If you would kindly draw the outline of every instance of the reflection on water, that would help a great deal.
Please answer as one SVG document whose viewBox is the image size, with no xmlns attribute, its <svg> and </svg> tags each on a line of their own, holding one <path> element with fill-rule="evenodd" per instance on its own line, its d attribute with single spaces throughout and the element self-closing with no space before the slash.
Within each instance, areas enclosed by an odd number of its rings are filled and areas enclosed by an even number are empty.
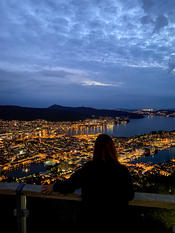
<svg viewBox="0 0 175 233">
<path fill-rule="evenodd" d="M 86 135 L 90 134 L 105 133 L 109 132 L 107 131 L 111 132 L 110 131 L 113 132 L 113 129 L 114 125 L 110 126 L 112 125 L 104 125 L 102 126 L 87 126 L 75 128 L 71 128 L 70 130 L 66 132 L 68 136 L 79 135 L 88 134 Z M 112 128 L 112 131 L 111 130 Z"/>
<path fill-rule="evenodd" d="M 41 172 L 45 172 L 46 170 L 46 166 L 45 168 L 44 164 L 40 163 L 42 164 L 30 164 L 30 166 L 25 168 L 18 168 L 12 171 L 8 172 L 7 177 L 17 177 L 19 178 L 31 175 L 35 173 Z"/>
<path fill-rule="evenodd" d="M 135 159 L 132 163 L 136 164 L 137 163 L 147 163 L 156 164 L 161 163 L 172 160 L 173 159 L 175 159 L 175 147 L 172 148 L 160 151 L 158 151 L 155 155 L 149 156 L 141 157 L 136 160 Z"/>
<path fill-rule="evenodd" d="M 140 135 L 148 133 L 152 131 L 160 131 L 158 130 L 170 131 L 175 130 L 175 118 L 159 117 L 155 116 L 157 117 L 147 117 L 140 119 L 135 119 L 130 121 L 126 126 L 122 125 L 119 125 L 119 127 L 114 127 L 113 135 L 119 137 L 128 137 L 136 135 Z"/>
<path fill-rule="evenodd" d="M 119 127 L 120 125 L 120 124 L 108 123 L 110 124 L 100 125 L 102 126 L 97 125 L 80 127 L 73 128 L 75 127 L 70 128 L 66 133 L 68 136 L 78 135 L 82 135 L 87 134 L 85 135 L 92 134 L 105 133 L 111 135 L 111 137 L 114 133 L 114 129 L 115 127 Z M 127 123 L 123 124 L 125 123 L 121 124 L 125 126 L 126 124 Z"/>
<path fill-rule="evenodd" d="M 28 168 L 23 168 L 22 171 L 26 173 L 29 173 L 30 169 L 31 168 L 26 167 Z"/>
<path fill-rule="evenodd" d="M 130 122 L 126 124 L 109 124 L 101 126 L 85 127 L 83 127 L 75 129 L 73 128 L 66 132 L 68 136 L 85 134 L 90 134 L 105 133 L 115 137 L 130 137 L 136 135 L 140 135 L 148 133 L 152 131 L 156 131 L 163 130 L 168 131 L 175 130 L 175 118 L 173 118 L 154 116 L 156 117 L 147 117 L 139 119 L 134 119 L 130 120 Z"/>
</svg>

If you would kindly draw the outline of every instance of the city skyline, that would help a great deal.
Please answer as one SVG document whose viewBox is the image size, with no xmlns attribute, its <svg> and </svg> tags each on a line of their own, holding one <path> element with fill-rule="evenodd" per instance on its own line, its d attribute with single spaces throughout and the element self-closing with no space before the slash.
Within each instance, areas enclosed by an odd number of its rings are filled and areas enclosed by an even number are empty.
<svg viewBox="0 0 175 233">
<path fill-rule="evenodd" d="M 82 106 L 111 109 L 122 108 L 174 108 L 175 96 L 174 90 L 175 80 L 175 39 L 174 35 L 175 27 L 175 6 L 173 0 L 164 0 L 156 1 L 150 0 L 132 1 L 100 1 L 96 0 L 92 2 L 84 0 L 80 1 L 75 0 L 54 2 L 54 0 L 47 0 L 40 2 L 29 0 L 20 3 L 16 0 L 2 1 L 0 3 L 0 11 L 2 18 L 0 24 L 1 28 L 0 43 L 1 52 L 0 57 L 0 105 L 16 105 L 34 107 L 48 107 L 55 103 L 66 106 Z"/>
</svg>

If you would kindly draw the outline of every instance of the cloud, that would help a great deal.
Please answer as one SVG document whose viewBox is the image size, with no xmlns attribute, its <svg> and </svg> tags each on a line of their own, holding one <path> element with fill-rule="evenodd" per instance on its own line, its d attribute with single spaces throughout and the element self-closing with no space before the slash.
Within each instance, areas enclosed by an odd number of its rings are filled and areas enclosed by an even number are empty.
<svg viewBox="0 0 175 233">
<path fill-rule="evenodd" d="M 175 53 L 173 53 L 170 57 L 168 62 L 169 72 L 171 72 L 175 71 Z"/>
<path fill-rule="evenodd" d="M 146 25 L 151 24 L 153 27 L 153 34 L 156 33 L 160 33 L 160 32 L 164 27 L 168 26 L 168 18 L 166 16 L 162 15 L 157 16 L 155 20 L 149 15 L 146 15 L 142 17 L 141 18 L 140 20 L 143 25 Z"/>
<path fill-rule="evenodd" d="M 111 89 L 105 96 L 114 95 L 116 88 L 111 87 L 120 87 L 117 91 L 122 93 L 129 85 L 136 86 L 139 81 L 140 85 L 135 92 L 138 92 L 142 84 L 145 92 L 150 93 L 149 85 L 145 86 L 146 79 L 151 81 L 152 73 L 145 70 L 151 70 L 163 72 L 167 66 L 167 62 L 171 73 L 175 68 L 173 54 L 173 50 L 175 42 L 175 15 L 174 0 L 139 0 L 115 0 L 103 1 L 95 0 L 91 1 L 85 0 L 80 1 L 74 0 L 60 1 L 50 0 L 41 1 L 31 0 L 21 1 L 19 5 L 17 0 L 9 1 L 0 1 L 0 13 L 1 17 L 0 26 L 1 30 L 0 37 L 0 68 L 9 73 L 4 73 L 0 71 L 1 89 L 10 90 L 14 87 L 18 87 L 25 92 L 38 93 L 43 91 L 43 101 L 44 99 L 44 94 L 59 96 L 57 89 L 63 95 L 58 98 L 71 99 L 73 95 L 77 95 L 77 100 L 81 89 L 81 97 L 85 96 L 89 98 L 85 93 L 85 89 L 91 92 L 93 98 L 106 89 Z M 159 81 L 160 74 L 156 73 L 155 78 Z M 93 93 L 94 89 L 98 89 L 96 93 Z M 156 86 L 160 87 L 158 81 Z M 147 74 L 143 77 L 143 73 Z"/>
<path fill-rule="evenodd" d="M 144 15 L 146 16 L 141 17 L 141 23 L 144 24 L 148 24 L 153 23 L 153 22 L 152 18 L 148 15 Z"/>
<path fill-rule="evenodd" d="M 143 54 L 146 50 L 142 45 L 150 38 L 150 31 L 154 30 L 155 34 L 166 28 L 167 24 L 167 17 L 162 13 L 160 17 L 147 10 L 152 9 L 159 3 L 148 0 L 142 0 L 142 4 L 138 5 L 136 0 L 130 1 L 97 1 L 90 2 L 86 1 L 62 1 L 56 2 L 52 0 L 41 2 L 36 2 L 32 0 L 21 4 L 14 8 L 11 3 L 4 4 L 0 3 L 0 12 L 3 16 L 0 25 L 1 29 L 0 42 L 1 53 L 0 57 L 2 61 L 8 55 L 7 59 L 21 57 L 22 61 L 28 63 L 29 59 L 37 64 L 44 62 L 50 65 L 54 63 L 66 66 L 69 64 L 92 63 L 110 64 L 120 60 L 120 65 L 125 60 L 135 61 L 135 59 L 142 61 L 148 59 L 142 55 L 142 60 L 138 57 L 134 55 L 133 50 L 137 48 L 139 54 Z M 152 44 L 157 45 L 153 39 Z M 159 44 L 164 42 L 159 40 Z M 149 24 L 152 24 L 150 29 Z M 168 41 L 168 34 L 166 36 Z"/>
<path fill-rule="evenodd" d="M 142 0 L 142 6 L 145 12 L 147 12 L 152 8 L 154 4 L 153 0 Z"/>
<path fill-rule="evenodd" d="M 81 85 L 86 86 L 97 86 L 112 87 L 120 87 L 123 83 L 122 82 L 114 83 L 106 83 L 90 80 L 86 80 L 82 82 Z"/>
<path fill-rule="evenodd" d="M 159 33 L 161 29 L 162 29 L 166 26 L 168 25 L 168 20 L 166 16 L 162 15 L 161 15 L 157 17 L 155 22 L 155 26 L 153 32 L 154 33 Z"/>
</svg>

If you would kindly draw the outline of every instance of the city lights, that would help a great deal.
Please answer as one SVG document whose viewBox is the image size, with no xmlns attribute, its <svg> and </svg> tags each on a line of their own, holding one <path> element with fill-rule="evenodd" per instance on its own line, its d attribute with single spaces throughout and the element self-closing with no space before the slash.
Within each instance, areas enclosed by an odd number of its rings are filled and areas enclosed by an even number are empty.
<svg viewBox="0 0 175 233">
<path fill-rule="evenodd" d="M 97 119 L 74 122 L 50 122 L 42 120 L 30 121 L 0 121 L 0 181 L 7 182 L 21 182 L 37 184 L 51 183 L 58 179 L 67 179 L 75 170 L 93 157 L 93 147 L 97 136 L 107 128 L 109 130 L 116 124 L 126 124 L 127 122 L 120 119 L 115 120 L 110 118 L 105 118 L 103 119 Z M 174 158 L 159 164 L 156 164 L 137 162 L 137 159 L 142 157 L 154 155 L 158 152 L 175 146 L 175 131 L 160 131 L 138 136 L 117 138 L 113 137 L 117 152 L 119 155 L 119 161 L 127 166 L 132 175 L 136 188 L 145 188 L 145 185 L 150 187 L 149 180 L 152 176 L 169 177 L 174 173 L 175 166 L 175 162 Z"/>
</svg>

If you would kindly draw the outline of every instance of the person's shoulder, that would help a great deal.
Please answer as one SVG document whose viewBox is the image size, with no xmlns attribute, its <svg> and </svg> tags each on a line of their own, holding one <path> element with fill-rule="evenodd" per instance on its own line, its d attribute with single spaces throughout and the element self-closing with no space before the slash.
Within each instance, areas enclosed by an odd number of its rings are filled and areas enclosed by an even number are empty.
<svg viewBox="0 0 175 233">
<path fill-rule="evenodd" d="M 94 162 L 92 161 L 94 160 L 89 160 L 83 165 L 86 166 L 92 166 Z"/>
<path fill-rule="evenodd" d="M 89 169 L 93 167 L 94 166 L 94 162 L 91 160 L 88 161 L 81 167 L 86 170 L 87 169 Z"/>
<path fill-rule="evenodd" d="M 88 162 L 84 163 L 84 165 L 80 167 L 78 173 L 79 173 L 84 176 L 87 176 L 95 170 L 94 164 L 93 161 L 89 160 L 91 161 L 86 161 Z"/>
<path fill-rule="evenodd" d="M 91 166 L 91 161 L 89 161 L 85 163 L 81 166 L 80 166 L 74 170 L 74 172 L 72 176 L 74 177 L 78 175 L 78 176 L 81 175 L 79 176 L 86 175 L 87 174 L 90 169 L 91 171 L 92 164 Z"/>
<path fill-rule="evenodd" d="M 84 164 L 83 169 L 83 170 L 87 170 L 92 172 L 95 171 L 99 170 L 104 169 L 106 165 L 104 161 L 98 161 L 90 160 Z"/>
<path fill-rule="evenodd" d="M 127 167 L 125 165 L 118 163 L 116 163 L 117 168 L 122 172 L 124 173 L 128 173 L 129 172 Z"/>
</svg>

